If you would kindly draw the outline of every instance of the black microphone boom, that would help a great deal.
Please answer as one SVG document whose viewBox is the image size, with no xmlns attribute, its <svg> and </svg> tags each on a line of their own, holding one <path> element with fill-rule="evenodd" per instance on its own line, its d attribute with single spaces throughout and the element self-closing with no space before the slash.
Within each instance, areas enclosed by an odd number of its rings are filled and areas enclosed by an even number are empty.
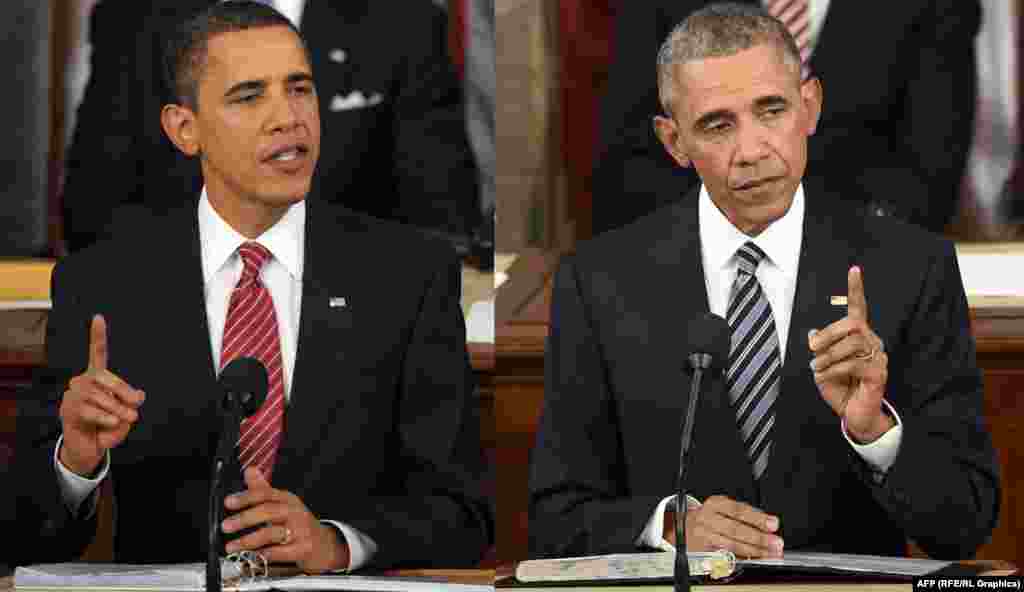
<svg viewBox="0 0 1024 592">
<path fill-rule="evenodd" d="M 722 371 L 728 358 L 731 339 L 731 331 L 725 319 L 710 312 L 689 322 L 687 330 L 687 340 L 691 345 L 690 352 L 687 356 L 688 365 L 687 370 L 693 374 L 689 399 L 682 426 L 675 516 L 676 554 L 674 569 L 674 587 L 676 592 L 690 592 L 689 572 L 689 565 L 686 552 L 685 523 L 687 507 L 685 489 L 685 478 L 697 404 L 701 389 L 703 376 L 706 371 L 713 377 Z"/>
<path fill-rule="evenodd" d="M 218 379 L 218 387 L 222 394 L 222 427 L 211 469 L 211 483 L 208 512 L 208 541 L 206 575 L 206 592 L 221 592 L 221 568 L 220 564 L 221 536 L 220 527 L 224 488 L 222 478 L 224 466 L 228 463 L 238 439 L 241 420 L 251 415 L 261 407 L 267 396 L 269 380 L 267 371 L 263 363 L 252 357 L 241 357 L 233 360 L 222 370 Z"/>
</svg>

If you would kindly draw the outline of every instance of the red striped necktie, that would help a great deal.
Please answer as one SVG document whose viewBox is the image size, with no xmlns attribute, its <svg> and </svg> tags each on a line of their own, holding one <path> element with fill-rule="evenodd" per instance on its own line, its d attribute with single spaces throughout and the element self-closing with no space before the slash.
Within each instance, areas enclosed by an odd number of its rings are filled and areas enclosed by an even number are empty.
<svg viewBox="0 0 1024 592">
<path fill-rule="evenodd" d="M 810 17 L 808 0 L 765 0 L 766 10 L 785 25 L 796 42 L 800 54 L 802 67 L 801 72 L 804 80 L 810 75 L 809 60 L 811 52 L 810 41 Z"/>
<path fill-rule="evenodd" d="M 260 468 L 266 478 L 270 479 L 282 436 L 284 409 L 284 389 L 282 359 L 277 319 L 271 295 L 259 278 L 260 271 L 272 255 L 265 247 L 254 242 L 246 242 L 237 249 L 244 265 L 242 275 L 231 295 L 223 336 L 220 361 L 222 370 L 231 360 L 245 356 L 256 358 L 266 366 L 269 378 L 268 396 L 261 408 L 242 423 L 238 442 L 239 458 L 243 469 L 251 465 Z"/>
</svg>

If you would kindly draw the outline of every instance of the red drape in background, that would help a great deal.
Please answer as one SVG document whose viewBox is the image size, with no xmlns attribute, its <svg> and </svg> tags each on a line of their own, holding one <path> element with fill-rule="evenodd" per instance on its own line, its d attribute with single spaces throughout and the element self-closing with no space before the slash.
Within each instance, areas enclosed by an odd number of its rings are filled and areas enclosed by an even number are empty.
<svg viewBox="0 0 1024 592">
<path fill-rule="evenodd" d="M 597 150 L 598 108 L 606 77 L 613 45 L 614 0 L 560 0 L 558 34 L 561 59 L 561 112 L 563 125 L 562 144 L 568 174 L 569 216 L 576 221 L 576 239 L 590 238 L 592 232 L 591 215 L 592 204 L 591 185 L 592 169 Z"/>
</svg>

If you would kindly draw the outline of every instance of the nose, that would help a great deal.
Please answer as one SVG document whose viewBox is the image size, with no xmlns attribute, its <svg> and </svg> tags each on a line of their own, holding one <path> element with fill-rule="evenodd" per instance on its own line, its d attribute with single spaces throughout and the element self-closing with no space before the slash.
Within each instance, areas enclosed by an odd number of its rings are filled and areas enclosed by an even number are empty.
<svg viewBox="0 0 1024 592">
<path fill-rule="evenodd" d="M 292 99 L 286 95 L 278 95 L 273 99 L 268 118 L 268 126 L 271 132 L 290 131 L 299 125 L 302 121 L 298 107 Z"/>
<path fill-rule="evenodd" d="M 768 157 L 770 151 L 767 139 L 766 131 L 763 127 L 756 124 L 748 124 L 740 129 L 737 137 L 736 156 L 736 163 L 739 165 L 750 165 L 755 164 Z"/>
</svg>

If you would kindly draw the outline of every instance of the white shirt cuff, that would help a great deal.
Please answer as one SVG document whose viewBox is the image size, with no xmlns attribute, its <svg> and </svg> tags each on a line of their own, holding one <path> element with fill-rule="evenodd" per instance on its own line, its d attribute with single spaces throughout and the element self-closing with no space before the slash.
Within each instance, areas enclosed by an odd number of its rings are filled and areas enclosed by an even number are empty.
<svg viewBox="0 0 1024 592">
<path fill-rule="evenodd" d="M 338 529 L 341 533 L 349 549 L 349 564 L 347 568 L 337 571 L 343 573 L 354 571 L 367 564 L 377 552 L 378 548 L 377 544 L 368 536 L 357 529 L 341 522 L 330 520 L 321 520 L 321 523 L 328 524 Z"/>
<path fill-rule="evenodd" d="M 884 398 L 882 402 L 890 415 L 895 419 L 895 425 L 873 442 L 862 445 L 857 443 L 850 438 L 846 426 L 845 418 L 841 420 L 841 429 L 844 437 L 861 457 L 874 469 L 876 481 L 880 481 L 895 461 L 900 448 L 902 436 L 902 423 L 898 413 Z"/>
<path fill-rule="evenodd" d="M 78 516 L 81 505 L 87 501 L 90 505 L 87 512 L 82 518 L 89 518 L 96 512 L 98 497 L 95 493 L 99 485 L 107 476 L 110 466 L 110 452 L 107 452 L 101 465 L 96 478 L 90 479 L 78 475 L 63 465 L 59 459 L 59 453 L 63 440 L 62 434 L 58 439 L 54 453 L 54 464 L 64 503 L 74 516 Z"/>
<path fill-rule="evenodd" d="M 635 541 L 636 547 L 654 549 L 662 551 L 675 551 L 675 547 L 664 539 L 664 517 L 667 507 L 670 503 L 674 505 L 677 495 L 672 495 L 661 500 L 644 529 Z M 687 509 L 695 509 L 701 507 L 701 502 L 687 494 Z"/>
</svg>

